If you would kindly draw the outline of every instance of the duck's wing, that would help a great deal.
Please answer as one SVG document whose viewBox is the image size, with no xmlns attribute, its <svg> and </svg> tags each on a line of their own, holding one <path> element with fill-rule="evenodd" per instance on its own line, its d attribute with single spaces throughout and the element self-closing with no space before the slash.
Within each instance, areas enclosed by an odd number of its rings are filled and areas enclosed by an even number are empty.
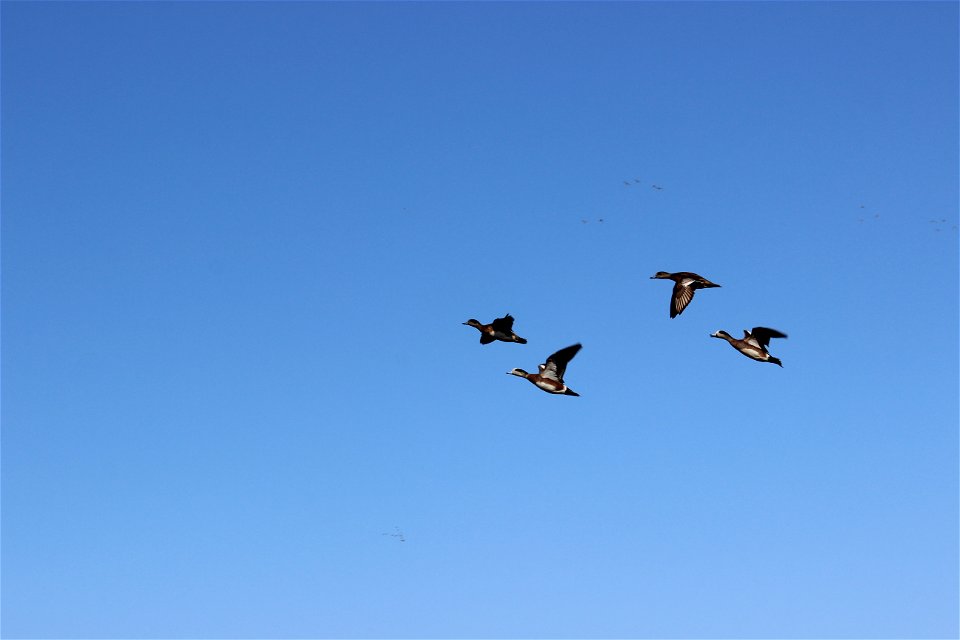
<svg viewBox="0 0 960 640">
<path fill-rule="evenodd" d="M 480 343 L 485 345 L 495 341 L 496 339 L 495 337 L 485 332 L 481 331 L 480 339 Z"/>
<path fill-rule="evenodd" d="M 691 301 L 694 295 L 694 289 L 683 284 L 678 280 L 673 288 L 670 307 L 670 317 L 673 318 L 680 314 Z"/>
<path fill-rule="evenodd" d="M 513 332 L 512 330 L 514 319 L 510 314 L 506 314 L 503 318 L 498 318 L 492 321 L 491 325 L 494 330 L 508 334 Z"/>
<path fill-rule="evenodd" d="M 757 344 L 765 349 L 769 344 L 770 338 L 787 338 L 787 335 L 774 329 L 762 327 L 755 327 L 750 331 L 750 336 Z"/>
<path fill-rule="evenodd" d="M 698 288 L 707 288 L 720 287 L 720 285 L 714 283 L 703 277 L 696 274 L 691 273 L 690 275 L 696 280 L 691 286 Z"/>
<path fill-rule="evenodd" d="M 548 378 L 559 382 L 562 378 L 562 371 L 558 373 L 557 364 L 551 360 L 549 358 L 546 363 L 538 365 L 539 375 L 544 378 Z"/>
<path fill-rule="evenodd" d="M 541 371 L 541 376 L 561 383 L 568 363 L 577 353 L 583 346 L 579 343 L 562 349 L 549 356 Z"/>
</svg>

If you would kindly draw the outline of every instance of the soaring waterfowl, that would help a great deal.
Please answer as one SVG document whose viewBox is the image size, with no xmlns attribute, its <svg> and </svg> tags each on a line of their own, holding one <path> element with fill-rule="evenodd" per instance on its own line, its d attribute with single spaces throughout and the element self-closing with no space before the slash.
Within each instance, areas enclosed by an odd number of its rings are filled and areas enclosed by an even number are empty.
<svg viewBox="0 0 960 640">
<path fill-rule="evenodd" d="M 683 272 L 671 273 L 659 271 L 650 279 L 669 279 L 675 282 L 672 293 L 670 305 L 670 317 L 673 318 L 679 315 L 691 301 L 697 289 L 720 287 L 720 286 L 692 272 Z"/>
<path fill-rule="evenodd" d="M 515 342 L 521 344 L 526 344 L 527 340 L 516 335 L 512 330 L 514 319 L 510 314 L 506 314 L 504 317 L 495 319 L 489 324 L 482 324 L 475 319 L 470 319 L 462 324 L 475 327 L 481 332 L 480 341 L 481 344 L 488 344 L 497 340 L 507 342 Z"/>
<path fill-rule="evenodd" d="M 773 329 L 762 327 L 755 327 L 750 331 L 744 330 L 744 339 L 736 339 L 722 329 L 710 335 L 712 337 L 725 339 L 734 348 L 747 357 L 762 362 L 769 362 L 782 367 L 780 359 L 772 356 L 767 352 L 767 347 L 771 338 L 787 338 L 786 334 Z"/>
<path fill-rule="evenodd" d="M 539 373 L 529 373 L 522 369 L 516 368 L 506 373 L 525 378 L 541 389 L 549 393 L 574 396 L 580 395 L 573 391 L 564 383 L 563 378 L 567 364 L 577 353 L 581 349 L 582 345 L 578 343 L 555 352 L 548 357 L 545 364 L 538 365 Z"/>
</svg>

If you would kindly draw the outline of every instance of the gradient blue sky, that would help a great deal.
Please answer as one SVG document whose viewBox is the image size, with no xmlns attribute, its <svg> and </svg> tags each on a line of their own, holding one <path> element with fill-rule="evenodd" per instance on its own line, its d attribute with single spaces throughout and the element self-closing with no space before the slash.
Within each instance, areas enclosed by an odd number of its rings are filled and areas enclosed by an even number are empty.
<svg viewBox="0 0 960 640">
<path fill-rule="evenodd" d="M 371 3 L 2 3 L 2 633 L 4 637 L 410 637 L 942 638 L 958 636 L 958 3 L 383 4 Z M 534 366 L 574 341 L 584 345 L 565 376 L 580 398 L 551 396 L 504 372 Z M 770 345 L 785 367 L 752 362 L 708 334 L 758 325 L 790 334 Z M 681 317 L 668 318 L 670 283 L 648 279 L 657 270 L 699 272 L 723 287 L 700 292 Z M 467 318 L 489 321 L 509 311 L 529 344 L 480 344 Z"/>
</svg>

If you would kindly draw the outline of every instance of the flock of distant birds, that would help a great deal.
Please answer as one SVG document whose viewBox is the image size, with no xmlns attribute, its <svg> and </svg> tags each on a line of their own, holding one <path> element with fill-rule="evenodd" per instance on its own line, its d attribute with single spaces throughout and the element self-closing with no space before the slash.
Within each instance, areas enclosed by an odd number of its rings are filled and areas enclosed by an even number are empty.
<svg viewBox="0 0 960 640">
<path fill-rule="evenodd" d="M 639 178 L 634 178 L 632 181 L 628 180 L 624 180 L 623 184 L 628 187 L 633 186 L 639 184 L 643 184 Z M 650 184 L 651 188 L 658 191 L 662 191 L 664 188 L 656 184 Z"/>
<path fill-rule="evenodd" d="M 948 226 L 948 221 L 945 217 L 940 219 L 930 219 L 928 223 L 936 226 L 934 231 L 939 232 Z M 645 186 L 647 183 L 639 178 L 634 178 L 627 180 L 623 180 L 623 185 L 626 187 Z M 650 188 L 656 191 L 664 191 L 663 187 L 655 183 L 649 183 Z M 860 216 L 857 222 L 862 223 L 868 219 L 864 216 Z M 879 213 L 874 213 L 871 218 L 876 220 L 881 217 Z M 581 224 L 587 224 L 591 221 L 585 218 L 580 219 Z M 598 218 L 594 221 L 601 224 L 605 222 L 605 218 Z M 866 204 L 860 204 L 859 209 L 866 209 Z M 952 230 L 958 230 L 957 225 L 952 225 Z"/>
<path fill-rule="evenodd" d="M 578 343 L 559 350 L 549 356 L 545 363 L 539 364 L 537 373 L 531 373 L 519 368 L 513 369 L 506 374 L 525 378 L 540 389 L 551 394 L 576 396 L 580 395 L 567 386 L 563 378 L 568 364 L 583 346 Z M 757 361 L 775 364 L 782 367 L 782 362 L 767 351 L 771 338 L 786 338 L 787 335 L 777 330 L 765 327 L 755 327 L 749 331 L 745 330 L 742 340 L 735 338 L 722 329 L 710 336 L 723 339 L 743 355 Z M 674 282 L 670 303 L 670 318 L 676 318 L 690 304 L 696 290 L 721 286 L 695 273 L 689 272 L 672 273 L 659 271 L 650 279 L 668 279 Z M 517 335 L 513 330 L 514 318 L 508 313 L 503 317 L 495 319 L 487 325 L 472 318 L 462 324 L 476 328 L 480 331 L 480 343 L 484 345 L 497 341 L 526 344 L 527 340 Z"/>
<path fill-rule="evenodd" d="M 632 180 L 624 180 L 623 182 L 624 186 L 629 187 L 645 184 L 639 178 L 635 178 Z M 662 191 L 663 187 L 654 183 L 649 185 L 653 190 Z M 581 224 L 588 224 L 590 221 L 584 218 L 581 218 Z M 597 218 L 596 221 L 598 223 L 604 223 L 604 218 Z"/>
<path fill-rule="evenodd" d="M 939 219 L 929 219 L 927 224 L 936 225 L 934 231 L 939 233 L 949 225 L 947 218 L 941 218 Z M 861 216 L 857 219 L 860 224 L 864 223 L 869 218 Z M 873 220 L 879 220 L 881 217 L 879 213 L 875 213 L 871 216 Z M 950 225 L 953 231 L 958 231 L 958 227 L 955 223 L 954 225 Z M 867 207 L 863 204 L 858 207 L 862 210 Z"/>
<path fill-rule="evenodd" d="M 395 533 L 391 533 L 387 532 L 382 533 L 383 536 L 388 536 L 396 539 L 400 542 L 405 542 L 406 539 L 403 533 L 399 528 L 400 527 L 395 527 Z"/>
</svg>

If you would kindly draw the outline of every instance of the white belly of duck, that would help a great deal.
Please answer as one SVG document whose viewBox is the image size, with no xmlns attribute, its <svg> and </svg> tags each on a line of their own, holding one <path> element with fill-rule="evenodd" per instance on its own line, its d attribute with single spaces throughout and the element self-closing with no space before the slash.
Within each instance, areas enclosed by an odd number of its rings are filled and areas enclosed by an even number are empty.
<svg viewBox="0 0 960 640">
<path fill-rule="evenodd" d="M 532 382 L 542 390 L 552 393 L 556 393 L 561 394 L 565 391 L 565 385 L 559 385 L 555 382 L 542 380 L 538 380 Z"/>
<path fill-rule="evenodd" d="M 767 353 L 760 349 L 748 346 L 738 349 L 740 352 L 749 357 L 756 360 L 763 361 L 767 360 L 769 356 Z"/>
</svg>

